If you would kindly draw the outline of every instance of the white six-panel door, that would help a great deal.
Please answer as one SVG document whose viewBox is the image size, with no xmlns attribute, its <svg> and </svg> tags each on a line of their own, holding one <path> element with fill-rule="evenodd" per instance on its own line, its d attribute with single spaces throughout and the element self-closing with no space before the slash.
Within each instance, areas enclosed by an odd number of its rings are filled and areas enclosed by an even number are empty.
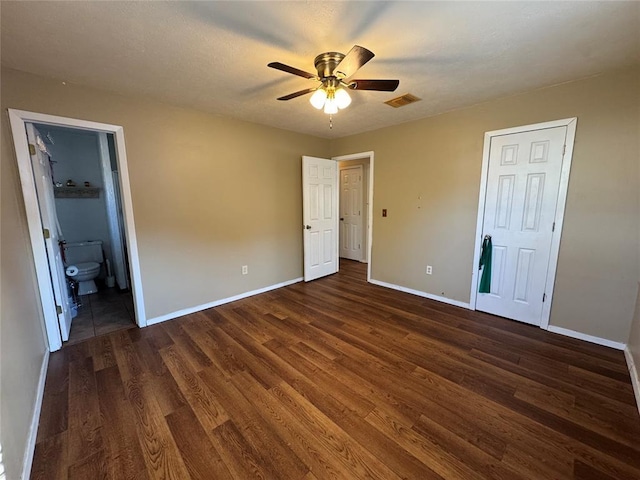
<svg viewBox="0 0 640 480">
<path fill-rule="evenodd" d="M 338 230 L 338 210 L 337 206 L 338 194 L 338 186 L 337 165 L 334 160 L 303 156 L 302 160 L 303 206 L 303 236 L 304 258 L 304 280 L 308 281 L 338 272 L 338 244 L 337 240 Z"/>
<path fill-rule="evenodd" d="M 531 324 L 540 325 L 554 229 L 567 127 L 558 127 L 492 137 L 490 148 L 482 238 L 490 234 L 493 243 L 491 284 L 490 293 L 477 293 L 475 309 Z"/>
<path fill-rule="evenodd" d="M 31 161 L 33 170 L 42 225 L 47 232 L 44 239 L 49 266 L 55 301 L 58 308 L 58 317 L 61 336 L 63 341 L 68 341 L 72 319 L 68 299 L 66 274 L 59 243 L 62 239 L 60 235 L 56 211 L 52 176 L 48 154 L 42 151 L 39 145 L 43 145 L 42 138 L 33 124 L 26 123 L 27 136 L 30 147 Z"/>
<path fill-rule="evenodd" d="M 363 180 L 363 168 L 361 165 L 340 169 L 340 257 L 360 261 L 362 260 L 362 240 L 363 198 L 362 194 Z"/>
</svg>

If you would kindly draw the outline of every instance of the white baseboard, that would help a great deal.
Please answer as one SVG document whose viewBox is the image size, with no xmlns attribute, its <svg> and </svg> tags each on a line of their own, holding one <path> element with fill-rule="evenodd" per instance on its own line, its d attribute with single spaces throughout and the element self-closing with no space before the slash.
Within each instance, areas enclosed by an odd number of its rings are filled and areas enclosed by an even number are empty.
<svg viewBox="0 0 640 480">
<path fill-rule="evenodd" d="M 259 289 L 239 294 L 238 295 L 222 299 L 205 304 L 188 308 L 153 318 L 147 320 L 147 326 L 153 325 L 159 323 L 200 311 L 221 305 L 266 292 L 287 286 L 302 281 L 304 277 L 299 277 L 294 279 L 272 285 Z"/>
<path fill-rule="evenodd" d="M 583 333 L 560 327 L 549 325 L 547 329 L 548 331 L 578 339 L 612 348 L 619 350 L 624 350 L 626 345 L 623 343 L 589 335 Z"/>
<path fill-rule="evenodd" d="M 638 371 L 633 357 L 628 345 L 624 349 L 625 356 L 630 374 L 631 379 L 634 393 L 636 400 L 636 404 L 640 413 L 640 379 Z"/>
<path fill-rule="evenodd" d="M 471 309 L 471 304 L 447 298 L 412 289 L 389 283 L 380 281 L 372 278 L 368 282 L 376 285 L 400 291 L 433 300 L 448 304 L 467 309 Z"/>
<path fill-rule="evenodd" d="M 24 480 L 29 479 L 31 471 L 35 450 L 38 428 L 42 405 L 47 372 L 50 353 L 47 349 L 43 357 L 37 388 L 30 428 L 24 455 L 23 460 L 23 466 L 22 473 L 20 478 Z"/>
</svg>

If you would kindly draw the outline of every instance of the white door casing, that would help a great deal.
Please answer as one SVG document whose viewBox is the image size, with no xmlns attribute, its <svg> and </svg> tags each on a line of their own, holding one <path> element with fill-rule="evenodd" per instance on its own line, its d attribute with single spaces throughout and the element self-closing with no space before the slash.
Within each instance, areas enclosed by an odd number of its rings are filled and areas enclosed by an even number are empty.
<svg viewBox="0 0 640 480">
<path fill-rule="evenodd" d="M 127 159 L 123 127 L 114 125 L 13 109 L 8 109 L 10 125 L 23 196 L 38 288 L 41 302 L 48 345 L 51 352 L 61 349 L 62 341 L 56 311 L 52 281 L 42 234 L 43 228 L 39 210 L 35 183 L 25 128 L 27 123 L 49 124 L 114 134 L 122 204 L 124 212 L 125 233 L 128 249 L 128 258 L 135 312 L 136 323 L 141 327 L 148 325 L 145 310 L 136 232 L 127 163 Z"/>
<path fill-rule="evenodd" d="M 338 272 L 338 191 L 337 162 L 333 160 L 303 156 L 302 161 L 303 205 L 303 237 L 304 259 L 304 280 L 309 281 Z"/>
<path fill-rule="evenodd" d="M 68 298 L 68 290 L 64 264 L 60 247 L 60 243 L 63 239 L 59 227 L 56 210 L 52 174 L 48 154 L 44 149 L 44 144 L 42 137 L 33 124 L 27 123 L 26 128 L 37 195 L 38 203 L 43 230 L 43 236 L 51 278 L 61 337 L 63 341 L 68 340 L 72 320 Z"/>
<path fill-rule="evenodd" d="M 481 242 L 485 235 L 491 235 L 493 244 L 491 286 L 490 293 L 477 293 L 478 275 L 474 275 L 472 300 L 475 292 L 475 309 L 547 328 L 553 286 L 570 163 L 564 151 L 573 146 L 573 137 L 568 138 L 569 125 L 566 120 L 512 131 L 494 132 L 486 137 L 485 154 L 488 158 L 484 176 L 484 203 L 481 196 L 482 220 L 477 241 Z M 474 268 L 478 268 L 479 251 L 477 250 Z M 576 132 L 574 120 L 572 132 Z"/>
<path fill-rule="evenodd" d="M 339 226 L 340 240 L 340 257 L 360 261 L 362 260 L 362 244 L 363 202 L 362 188 L 363 186 L 363 169 L 362 165 L 357 165 L 340 169 L 340 222 Z"/>
</svg>

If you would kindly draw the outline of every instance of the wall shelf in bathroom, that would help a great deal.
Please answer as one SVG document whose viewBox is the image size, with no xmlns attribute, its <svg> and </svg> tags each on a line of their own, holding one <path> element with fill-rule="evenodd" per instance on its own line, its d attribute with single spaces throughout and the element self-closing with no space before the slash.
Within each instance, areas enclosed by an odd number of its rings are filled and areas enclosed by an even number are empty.
<svg viewBox="0 0 640 480">
<path fill-rule="evenodd" d="M 54 187 L 54 194 L 55 198 L 99 198 L 100 191 L 101 189 L 97 187 Z"/>
</svg>

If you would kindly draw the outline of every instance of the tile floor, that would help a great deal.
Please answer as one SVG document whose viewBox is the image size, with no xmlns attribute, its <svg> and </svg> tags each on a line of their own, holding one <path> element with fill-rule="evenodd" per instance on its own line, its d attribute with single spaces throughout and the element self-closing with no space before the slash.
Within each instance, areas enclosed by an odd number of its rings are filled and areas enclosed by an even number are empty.
<svg viewBox="0 0 640 480">
<path fill-rule="evenodd" d="M 81 305 L 78 309 L 78 315 L 73 319 L 68 344 L 76 343 L 93 337 L 98 336 L 118 330 L 134 327 L 135 323 L 132 293 L 118 293 L 115 288 L 101 288 L 96 294 L 79 296 Z"/>
</svg>

